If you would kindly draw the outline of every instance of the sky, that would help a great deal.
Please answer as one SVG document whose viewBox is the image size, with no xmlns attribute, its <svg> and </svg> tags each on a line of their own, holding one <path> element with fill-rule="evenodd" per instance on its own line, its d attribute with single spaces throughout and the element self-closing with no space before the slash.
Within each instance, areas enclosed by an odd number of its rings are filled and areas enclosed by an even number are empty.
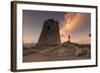
<svg viewBox="0 0 100 73">
<path fill-rule="evenodd" d="M 89 33 L 91 33 L 91 15 L 90 13 L 86 13 L 70 12 L 61 12 L 45 11 L 41 11 L 27 10 L 23 10 L 23 43 L 37 43 L 41 32 L 42 30 L 44 21 L 48 19 L 53 19 L 59 21 L 59 28 L 60 38 L 62 43 L 68 41 L 68 35 L 72 36 L 71 37 L 71 41 L 74 42 L 84 44 L 90 43 Z"/>
</svg>

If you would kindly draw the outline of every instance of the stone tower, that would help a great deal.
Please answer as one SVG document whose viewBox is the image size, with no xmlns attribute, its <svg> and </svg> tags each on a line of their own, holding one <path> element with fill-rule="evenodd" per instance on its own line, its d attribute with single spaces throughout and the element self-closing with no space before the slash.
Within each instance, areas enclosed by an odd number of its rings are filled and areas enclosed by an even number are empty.
<svg viewBox="0 0 100 73">
<path fill-rule="evenodd" d="M 60 47 L 61 43 L 59 31 L 59 22 L 52 19 L 47 19 L 49 20 L 44 21 L 44 23 L 42 31 L 40 35 L 40 37 L 36 46 L 36 47 L 41 48 L 46 48 L 53 47 L 51 48 L 56 47 Z"/>
</svg>

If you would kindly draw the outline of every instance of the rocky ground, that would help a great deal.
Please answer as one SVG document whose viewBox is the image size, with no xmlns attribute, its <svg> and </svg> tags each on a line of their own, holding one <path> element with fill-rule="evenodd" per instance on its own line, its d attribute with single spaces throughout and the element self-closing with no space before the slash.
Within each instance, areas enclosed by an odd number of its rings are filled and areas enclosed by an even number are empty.
<svg viewBox="0 0 100 73">
<path fill-rule="evenodd" d="M 29 62 L 44 61 L 54 61 L 58 60 L 56 61 L 61 60 L 77 60 L 86 59 L 90 59 L 91 57 L 91 52 L 90 45 L 88 44 L 79 44 L 70 42 L 66 41 L 68 42 L 63 43 L 60 48 L 56 47 L 52 47 L 51 45 L 51 47 L 47 47 L 39 49 L 34 47 L 29 48 L 25 48 L 24 46 L 23 50 L 24 48 L 23 53 L 23 62 Z"/>
</svg>

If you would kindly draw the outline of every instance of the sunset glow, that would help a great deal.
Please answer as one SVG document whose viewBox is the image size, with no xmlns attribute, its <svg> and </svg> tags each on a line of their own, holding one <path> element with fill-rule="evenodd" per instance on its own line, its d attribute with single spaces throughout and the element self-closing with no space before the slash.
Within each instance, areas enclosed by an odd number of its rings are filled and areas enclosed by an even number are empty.
<svg viewBox="0 0 100 73">
<path fill-rule="evenodd" d="M 24 35 L 25 37 L 23 39 L 24 43 L 32 43 L 33 41 L 33 37 L 29 35 Z"/>
</svg>

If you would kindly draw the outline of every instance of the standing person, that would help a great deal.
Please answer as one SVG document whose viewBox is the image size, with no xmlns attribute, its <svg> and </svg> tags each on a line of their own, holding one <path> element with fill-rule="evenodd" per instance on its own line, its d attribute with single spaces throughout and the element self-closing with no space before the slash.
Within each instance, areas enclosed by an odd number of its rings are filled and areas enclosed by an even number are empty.
<svg viewBox="0 0 100 73">
<path fill-rule="evenodd" d="M 68 36 L 68 41 L 69 43 L 71 38 L 69 34 Z"/>
</svg>

